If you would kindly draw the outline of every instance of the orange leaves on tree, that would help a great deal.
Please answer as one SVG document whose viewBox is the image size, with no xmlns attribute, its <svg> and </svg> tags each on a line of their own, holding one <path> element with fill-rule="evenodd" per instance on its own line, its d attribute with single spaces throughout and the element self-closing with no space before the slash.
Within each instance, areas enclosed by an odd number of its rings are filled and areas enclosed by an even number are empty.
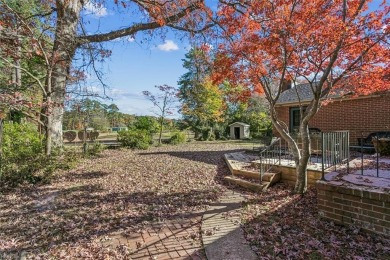
<svg viewBox="0 0 390 260">
<path fill-rule="evenodd" d="M 384 76 L 388 74 L 390 60 L 389 43 L 389 25 L 390 7 L 384 3 L 378 10 L 373 11 L 368 9 L 368 1 L 362 5 L 360 0 L 350 0 L 344 10 L 343 0 L 326 1 L 322 0 L 302 1 L 285 0 L 269 1 L 253 1 L 243 4 L 227 0 L 220 4 L 218 13 L 219 17 L 219 23 L 223 29 L 221 34 L 226 40 L 219 48 L 212 78 L 215 82 L 219 82 L 228 77 L 233 83 L 251 87 L 257 92 L 261 92 L 265 84 L 271 85 L 284 80 L 288 77 L 294 80 L 317 81 L 324 77 L 323 82 L 330 81 L 334 87 L 341 83 L 343 78 L 349 77 L 349 84 L 353 86 L 355 93 L 366 94 L 390 89 L 389 85 Z"/>
</svg>

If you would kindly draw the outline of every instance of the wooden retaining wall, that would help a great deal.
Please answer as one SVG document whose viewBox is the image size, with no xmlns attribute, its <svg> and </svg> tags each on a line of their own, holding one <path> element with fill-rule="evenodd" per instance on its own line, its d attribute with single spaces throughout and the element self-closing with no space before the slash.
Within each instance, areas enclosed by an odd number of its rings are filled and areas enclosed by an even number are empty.
<svg viewBox="0 0 390 260">
<path fill-rule="evenodd" d="M 274 165 L 272 168 L 274 171 L 281 172 L 281 181 L 285 183 L 287 183 L 291 185 L 295 185 L 296 179 L 296 169 L 295 167 L 283 166 Z M 311 170 L 307 169 L 308 186 L 314 186 L 316 182 L 316 181 L 321 179 L 322 173 L 321 171 Z"/>
</svg>

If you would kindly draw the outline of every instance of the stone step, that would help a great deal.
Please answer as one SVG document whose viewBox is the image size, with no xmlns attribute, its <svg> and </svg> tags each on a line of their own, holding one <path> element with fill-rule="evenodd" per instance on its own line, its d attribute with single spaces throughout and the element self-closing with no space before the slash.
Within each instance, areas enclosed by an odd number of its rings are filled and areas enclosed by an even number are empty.
<svg viewBox="0 0 390 260">
<path fill-rule="evenodd" d="M 270 182 L 266 182 L 264 181 L 260 184 L 261 183 L 256 183 L 252 181 L 246 180 L 238 177 L 236 176 L 230 175 L 223 178 L 228 182 L 251 190 L 256 192 L 265 191 L 268 187 L 270 184 Z"/>
</svg>

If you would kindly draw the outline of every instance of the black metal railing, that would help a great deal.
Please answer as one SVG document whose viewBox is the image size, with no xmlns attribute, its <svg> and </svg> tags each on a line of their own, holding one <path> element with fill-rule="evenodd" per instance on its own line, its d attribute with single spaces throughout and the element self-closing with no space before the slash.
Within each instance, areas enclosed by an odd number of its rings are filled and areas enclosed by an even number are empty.
<svg viewBox="0 0 390 260">
<path fill-rule="evenodd" d="M 280 165 L 283 155 L 285 155 L 285 152 L 282 146 L 281 138 L 272 138 L 270 145 L 267 146 L 260 150 L 259 157 L 259 165 L 260 183 L 262 183 L 263 177 L 266 172 L 270 171 L 273 166 L 276 165 Z"/>
<path fill-rule="evenodd" d="M 337 165 L 340 165 L 346 163 L 347 167 L 347 173 L 349 173 L 349 131 L 337 131 L 335 132 L 326 132 L 328 133 L 322 132 L 321 135 L 321 143 L 322 149 L 321 153 L 322 173 L 322 180 L 325 180 L 325 168 L 334 167 L 337 171 Z"/>
<path fill-rule="evenodd" d="M 376 177 L 380 177 L 380 167 L 379 168 L 380 161 L 379 159 L 381 155 L 379 150 L 374 147 L 378 146 L 378 143 L 377 143 L 379 139 L 385 137 L 390 136 L 390 132 L 377 132 L 371 133 L 366 137 L 362 131 L 361 135 L 362 137 L 358 139 L 358 146 L 356 146 L 352 147 L 360 152 L 360 168 L 356 173 L 360 172 L 360 175 L 365 175 L 365 171 L 375 169 L 376 171 Z M 370 166 L 365 169 L 365 164 L 364 159 L 365 153 L 370 152 L 372 151 L 376 152 L 374 156 L 371 156 L 372 160 L 369 161 L 374 162 L 374 164 L 371 163 Z M 381 176 L 381 177 L 385 177 L 386 179 L 386 176 Z"/>
<path fill-rule="evenodd" d="M 260 180 L 262 181 L 264 173 L 270 171 L 274 165 L 280 165 L 283 163 L 288 163 L 294 160 L 293 154 L 289 152 L 290 150 L 288 143 L 283 139 L 274 137 L 271 141 L 270 145 L 261 147 L 259 154 L 260 160 L 259 164 L 260 172 Z M 321 152 L 321 135 L 316 133 L 310 135 L 312 150 L 317 156 L 317 162 L 319 164 L 321 159 L 318 156 Z M 292 137 L 296 142 L 299 148 L 302 145 L 300 136 L 296 134 L 291 134 Z"/>
<path fill-rule="evenodd" d="M 310 134 L 311 148 L 311 162 L 320 164 L 322 171 L 322 180 L 325 180 L 325 170 L 333 167 L 335 172 L 339 168 L 346 169 L 346 173 L 350 173 L 353 169 L 355 174 L 368 175 L 373 176 L 372 171 L 374 168 L 376 171 L 376 177 L 384 177 L 380 175 L 380 155 L 377 151 L 375 155 L 368 158 L 364 155 L 363 142 L 359 143 L 362 147 L 352 146 L 350 147 L 350 135 L 349 131 L 335 131 L 333 132 L 323 132 L 312 134 Z M 274 137 L 269 145 L 261 148 L 259 154 L 260 159 L 259 163 L 260 173 L 260 181 L 262 181 L 264 173 L 271 170 L 274 165 L 280 165 L 285 163 L 284 160 L 289 161 L 293 161 L 294 159 L 291 153 L 287 142 L 282 139 Z M 361 160 L 358 167 L 350 166 L 350 162 L 353 158 Z M 292 135 L 299 148 L 301 145 L 301 140 L 299 135 Z M 351 157 L 350 148 L 354 148 L 358 153 L 360 150 L 360 155 Z M 370 169 L 370 174 L 364 172 Z"/>
</svg>

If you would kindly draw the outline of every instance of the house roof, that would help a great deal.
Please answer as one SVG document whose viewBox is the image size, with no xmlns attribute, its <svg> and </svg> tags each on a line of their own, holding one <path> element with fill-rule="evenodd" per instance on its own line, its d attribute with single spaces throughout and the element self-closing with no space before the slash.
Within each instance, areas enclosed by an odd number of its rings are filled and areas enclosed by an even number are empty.
<svg viewBox="0 0 390 260">
<path fill-rule="evenodd" d="M 314 97 L 313 92 L 309 83 L 304 83 L 306 84 L 302 84 L 296 85 L 296 86 L 286 90 L 280 94 L 278 101 L 275 103 L 278 105 L 301 102 L 307 102 L 311 101 Z M 341 97 L 351 92 L 346 92 L 345 90 L 334 88 L 328 95 L 329 98 L 336 98 Z"/>
<path fill-rule="evenodd" d="M 235 122 L 233 123 L 228 126 L 236 125 L 249 126 L 251 125 L 241 122 Z"/>
<path fill-rule="evenodd" d="M 302 102 L 307 101 L 311 101 L 313 98 L 313 93 L 312 91 L 309 83 L 304 84 L 296 85 L 295 87 L 288 89 L 281 93 L 277 102 L 277 104 L 295 103 L 296 102 L 300 101 Z"/>
</svg>

